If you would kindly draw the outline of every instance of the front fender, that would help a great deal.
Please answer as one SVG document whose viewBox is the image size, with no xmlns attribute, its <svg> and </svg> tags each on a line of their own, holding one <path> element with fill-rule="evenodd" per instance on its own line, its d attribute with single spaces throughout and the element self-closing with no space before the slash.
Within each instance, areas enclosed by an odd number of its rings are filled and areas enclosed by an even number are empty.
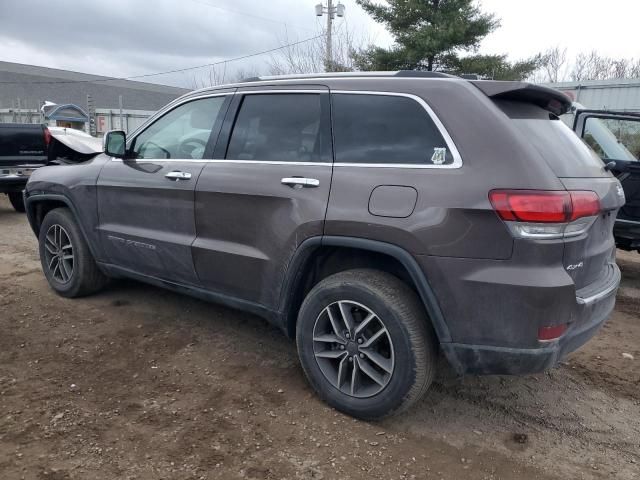
<svg viewBox="0 0 640 480">
<path fill-rule="evenodd" d="M 104 257 L 97 233 L 97 227 L 99 223 L 97 203 L 97 182 L 100 172 L 108 157 L 100 155 L 90 160 L 76 164 L 44 167 L 34 173 L 27 184 L 24 195 L 28 219 L 34 233 L 38 235 L 43 216 L 51 209 L 63 205 L 70 209 L 79 225 L 95 259 L 100 262 Z"/>
</svg>

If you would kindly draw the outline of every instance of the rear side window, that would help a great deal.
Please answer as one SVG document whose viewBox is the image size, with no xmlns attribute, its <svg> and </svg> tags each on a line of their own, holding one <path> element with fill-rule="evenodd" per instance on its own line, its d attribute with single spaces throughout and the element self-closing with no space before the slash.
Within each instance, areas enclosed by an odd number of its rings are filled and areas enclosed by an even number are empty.
<svg viewBox="0 0 640 480">
<path fill-rule="evenodd" d="M 514 125 L 524 138 L 537 150 L 549 166 L 558 177 L 600 177 L 606 174 L 601 159 L 568 127 L 556 116 L 534 105 L 520 102 L 497 101 L 498 106 L 512 119 Z"/>
<path fill-rule="evenodd" d="M 306 94 L 250 94 L 245 96 L 236 119 L 226 156 L 226 159 L 289 162 L 330 162 L 330 138 L 328 130 L 328 111 L 323 115 L 322 98 L 320 94 Z"/>
<path fill-rule="evenodd" d="M 332 95 L 332 107 L 334 131 L 334 140 L 336 163 L 362 163 L 440 165 L 453 164 L 454 158 L 442 135 L 423 106 L 411 98 L 400 96 L 365 94 L 346 94 L 338 93 Z"/>
</svg>

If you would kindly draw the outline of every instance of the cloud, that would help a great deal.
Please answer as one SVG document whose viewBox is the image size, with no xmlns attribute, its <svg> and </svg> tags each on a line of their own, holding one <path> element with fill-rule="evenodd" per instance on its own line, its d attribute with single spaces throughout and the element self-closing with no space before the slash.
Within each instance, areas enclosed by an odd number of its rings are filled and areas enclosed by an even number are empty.
<svg viewBox="0 0 640 480">
<path fill-rule="evenodd" d="M 3 26 L 0 32 L 0 43 L 3 47 L 2 60 L 43 65 L 111 76 L 126 76 L 173 69 L 214 62 L 281 46 L 285 40 L 294 41 L 311 37 L 319 33 L 313 13 L 313 1 L 270 0 L 269 4 L 247 0 L 224 1 L 220 0 L 113 0 L 109 1 L 65 0 L 45 4 L 36 0 L 22 0 L 18 2 L 0 2 L 0 16 Z M 179 80 L 185 76 L 181 75 L 173 78 Z"/>
</svg>

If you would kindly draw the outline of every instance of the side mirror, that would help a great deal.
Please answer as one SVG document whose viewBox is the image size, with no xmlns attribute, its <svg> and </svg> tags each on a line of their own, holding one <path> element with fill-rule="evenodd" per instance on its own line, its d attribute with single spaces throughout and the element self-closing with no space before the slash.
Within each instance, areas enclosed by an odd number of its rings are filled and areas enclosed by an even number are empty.
<svg viewBox="0 0 640 480">
<path fill-rule="evenodd" d="M 125 158 L 126 148 L 126 132 L 119 130 L 113 130 L 106 133 L 103 139 L 103 149 L 105 154 L 114 157 L 121 158 Z"/>
</svg>

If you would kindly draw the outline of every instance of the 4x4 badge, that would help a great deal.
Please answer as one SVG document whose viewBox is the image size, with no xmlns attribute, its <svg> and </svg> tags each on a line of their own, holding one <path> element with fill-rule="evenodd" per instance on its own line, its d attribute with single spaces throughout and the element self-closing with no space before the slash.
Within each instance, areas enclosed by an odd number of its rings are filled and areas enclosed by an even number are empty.
<svg viewBox="0 0 640 480">
<path fill-rule="evenodd" d="M 437 147 L 435 149 L 434 147 L 434 152 L 431 158 L 431 162 L 436 165 L 441 165 L 445 163 L 446 159 L 447 148 Z"/>
<path fill-rule="evenodd" d="M 570 271 L 575 270 L 584 266 L 584 262 L 580 262 L 577 264 L 570 265 L 566 267 L 566 270 Z"/>
</svg>

